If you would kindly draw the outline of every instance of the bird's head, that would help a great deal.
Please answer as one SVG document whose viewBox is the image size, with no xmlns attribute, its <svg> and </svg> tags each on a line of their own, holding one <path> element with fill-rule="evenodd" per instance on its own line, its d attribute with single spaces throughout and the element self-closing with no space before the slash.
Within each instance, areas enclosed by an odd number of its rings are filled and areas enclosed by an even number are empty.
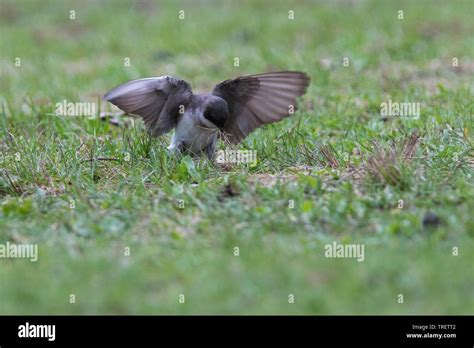
<svg viewBox="0 0 474 348">
<path fill-rule="evenodd" d="M 203 114 L 204 117 L 215 125 L 220 129 L 224 127 L 229 117 L 229 109 L 227 104 L 225 100 L 217 96 L 213 96 L 206 102 Z"/>
</svg>

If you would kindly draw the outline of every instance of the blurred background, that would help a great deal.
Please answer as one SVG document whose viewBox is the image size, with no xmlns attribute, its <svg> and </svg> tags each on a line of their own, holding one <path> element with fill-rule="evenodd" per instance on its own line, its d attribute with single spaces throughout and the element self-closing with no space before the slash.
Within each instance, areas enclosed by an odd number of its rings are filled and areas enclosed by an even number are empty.
<svg viewBox="0 0 474 348">
<path fill-rule="evenodd" d="M 469 60 L 466 73 L 472 74 L 473 32 L 472 20 L 473 6 L 471 1 L 458 1 L 448 4 L 442 1 L 240 1 L 109 1 L 105 0 L 65 1 L 1 1 L 0 31 L 2 98 L 22 99 L 27 94 L 42 102 L 63 97 L 86 99 L 99 96 L 116 84 L 132 78 L 168 74 L 177 75 L 190 81 L 197 90 L 208 90 L 218 81 L 237 75 L 282 69 L 301 69 L 312 73 L 314 91 L 321 95 L 329 88 L 351 88 L 363 84 L 363 75 L 376 73 L 382 67 L 384 76 L 401 75 L 418 66 L 437 70 L 433 77 L 422 77 L 422 81 L 405 81 L 425 84 L 436 90 L 435 78 L 447 83 L 453 78 L 462 76 L 451 74 L 448 68 L 441 69 L 442 62 L 456 56 L 462 61 Z M 349 57 L 353 74 L 341 74 L 343 57 Z M 16 69 L 14 63 L 18 56 L 21 60 L 21 69 Z M 234 67 L 234 57 L 239 57 L 240 67 Z M 123 66 L 126 58 L 130 58 L 130 67 Z M 402 20 L 398 19 L 400 9 L 404 11 Z M 329 78 L 327 70 L 336 74 Z M 390 90 L 391 86 L 377 86 Z"/>
</svg>

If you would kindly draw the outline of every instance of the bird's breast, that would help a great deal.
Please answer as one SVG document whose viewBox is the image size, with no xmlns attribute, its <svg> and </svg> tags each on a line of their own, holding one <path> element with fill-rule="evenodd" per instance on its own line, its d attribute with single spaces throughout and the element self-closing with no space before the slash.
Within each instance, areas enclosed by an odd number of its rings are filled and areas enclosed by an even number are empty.
<svg viewBox="0 0 474 348">
<path fill-rule="evenodd" d="M 186 111 L 179 121 L 176 127 L 171 146 L 180 148 L 178 147 L 184 146 L 185 149 L 194 153 L 198 153 L 208 146 L 213 139 L 217 136 L 215 129 L 209 127 L 202 123 L 203 115 L 202 117 L 202 112 L 195 110 Z"/>
</svg>

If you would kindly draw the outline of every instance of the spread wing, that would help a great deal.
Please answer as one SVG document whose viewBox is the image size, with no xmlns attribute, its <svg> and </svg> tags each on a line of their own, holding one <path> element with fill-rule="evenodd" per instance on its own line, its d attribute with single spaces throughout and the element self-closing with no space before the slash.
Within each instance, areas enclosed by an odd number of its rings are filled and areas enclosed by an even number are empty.
<svg viewBox="0 0 474 348">
<path fill-rule="evenodd" d="M 160 77 L 144 78 L 127 82 L 115 88 L 107 93 L 104 98 L 124 111 L 128 113 L 137 115 L 142 117 L 148 130 L 151 134 L 156 136 L 161 135 L 171 130 L 177 123 L 179 117 L 180 105 L 186 107 L 190 101 L 192 96 L 192 90 L 190 84 L 183 80 L 169 76 L 162 76 Z"/>
<path fill-rule="evenodd" d="M 229 139 L 232 143 L 237 144 L 247 136 L 252 130 L 263 125 L 279 121 L 283 118 L 291 115 L 296 109 L 296 98 L 304 94 L 309 84 L 310 79 L 305 73 L 299 72 L 285 71 L 283 72 L 276 72 L 254 75 L 244 76 L 222 82 L 215 87 L 212 94 L 222 98 L 226 101 L 229 107 L 230 116 L 223 130 L 230 135 Z"/>
</svg>

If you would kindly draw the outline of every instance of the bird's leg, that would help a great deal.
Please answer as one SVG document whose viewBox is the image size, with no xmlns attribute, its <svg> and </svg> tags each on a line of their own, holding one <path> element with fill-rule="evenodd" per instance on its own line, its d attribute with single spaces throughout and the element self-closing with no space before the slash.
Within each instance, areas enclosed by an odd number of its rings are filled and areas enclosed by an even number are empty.
<svg viewBox="0 0 474 348">
<path fill-rule="evenodd" d="M 182 153 L 185 149 L 185 144 L 183 140 L 178 139 L 178 138 L 175 133 L 172 138 L 171 143 L 167 148 L 170 152 L 175 154 L 178 153 Z"/>
<path fill-rule="evenodd" d="M 214 156 L 217 139 L 217 136 L 214 136 L 210 143 L 203 149 L 203 151 L 207 156 L 210 161 L 212 161 Z"/>
</svg>

